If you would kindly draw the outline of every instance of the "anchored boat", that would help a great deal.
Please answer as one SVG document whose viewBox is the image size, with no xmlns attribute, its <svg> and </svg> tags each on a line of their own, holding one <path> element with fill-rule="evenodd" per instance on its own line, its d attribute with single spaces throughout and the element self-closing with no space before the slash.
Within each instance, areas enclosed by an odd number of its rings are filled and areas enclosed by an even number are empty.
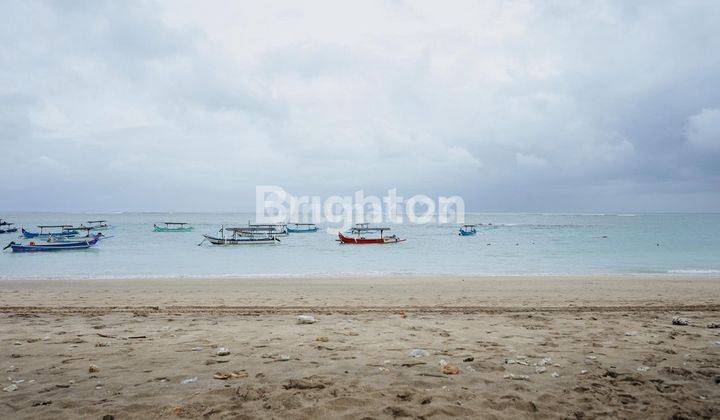
<svg viewBox="0 0 720 420">
<path fill-rule="evenodd" d="M 38 244 L 31 242 L 26 245 L 10 242 L 3 250 L 11 248 L 13 252 L 19 253 L 38 252 L 51 252 L 71 250 L 79 250 L 91 248 L 97 244 L 103 236 L 102 233 L 98 233 L 88 240 L 79 241 L 63 242 Z"/>
<path fill-rule="evenodd" d="M 194 228 L 187 223 L 181 222 L 164 222 L 160 224 L 165 226 L 159 226 L 156 224 L 153 225 L 153 232 L 191 232 Z"/>
<path fill-rule="evenodd" d="M 268 232 L 268 229 L 255 227 L 229 228 L 221 227 L 220 231 L 221 237 L 215 237 L 208 235 L 203 235 L 204 239 L 199 245 L 206 241 L 206 240 L 212 244 L 217 245 L 252 245 L 275 244 L 280 243 L 280 240 L 274 235 Z M 230 237 L 226 237 L 225 233 L 226 231 L 231 233 Z"/>
<path fill-rule="evenodd" d="M 308 223 L 291 223 L 287 225 L 287 233 L 309 233 L 316 232 L 320 229 L 314 224 Z"/>
<path fill-rule="evenodd" d="M 459 230 L 459 235 L 462 236 L 472 236 L 477 234 L 477 232 L 476 225 L 464 224 L 466 225 L 461 226 Z"/>
<path fill-rule="evenodd" d="M 99 231 L 104 231 L 110 228 L 110 225 L 108 225 L 106 220 L 97 220 L 93 221 L 87 221 L 87 226 L 82 226 L 83 228 L 86 227 L 92 229 L 90 230 Z"/>
<path fill-rule="evenodd" d="M 254 224 L 248 223 L 248 227 L 253 229 L 257 229 L 258 231 L 265 230 L 270 234 L 276 236 L 287 236 L 289 232 L 288 226 L 282 223 L 274 224 Z M 245 227 L 240 229 L 246 229 Z"/>
<path fill-rule="evenodd" d="M 338 241 L 344 244 L 387 244 L 403 242 L 407 239 L 401 239 L 395 235 L 386 236 L 384 232 L 391 230 L 389 227 L 380 227 L 372 228 L 367 224 L 358 224 L 349 231 L 351 236 L 347 236 L 340 232 L 338 233 L 339 237 Z M 379 237 L 370 238 L 366 237 L 367 234 L 377 234 Z"/>
<path fill-rule="evenodd" d="M 74 229 L 72 225 L 41 225 L 37 227 L 41 230 L 38 232 L 31 232 L 21 228 L 22 234 L 25 238 L 31 238 L 46 239 L 50 237 L 70 237 L 77 236 L 78 232 Z"/>
<path fill-rule="evenodd" d="M 82 227 L 75 227 L 64 229 L 64 231 L 73 231 L 77 235 L 69 236 L 56 236 L 51 234 L 46 240 L 49 243 L 69 242 L 73 242 L 84 241 L 92 239 L 95 236 L 90 233 L 93 229 L 93 228 L 81 226 Z M 81 231 L 84 231 L 84 235 L 79 236 Z M 103 235 L 103 238 L 107 238 L 107 237 Z"/>
<path fill-rule="evenodd" d="M 15 224 L 14 223 L 10 223 L 2 219 L 0 219 L 0 234 L 13 233 L 17 232 L 17 228 L 15 227 L 11 227 Z"/>
</svg>

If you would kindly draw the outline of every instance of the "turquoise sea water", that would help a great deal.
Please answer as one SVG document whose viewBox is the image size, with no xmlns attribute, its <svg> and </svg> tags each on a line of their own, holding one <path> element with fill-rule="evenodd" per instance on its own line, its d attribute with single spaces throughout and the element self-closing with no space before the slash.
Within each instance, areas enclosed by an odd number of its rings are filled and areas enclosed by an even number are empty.
<svg viewBox="0 0 720 420">
<path fill-rule="evenodd" d="M 408 239 L 402 244 L 378 246 L 360 246 L 340 245 L 324 230 L 310 234 L 291 234 L 278 245 L 223 247 L 209 245 L 197 246 L 204 233 L 215 234 L 221 225 L 234 226 L 246 224 L 253 214 L 127 214 L 5 213 L 1 217 L 34 231 L 38 224 L 79 224 L 87 220 L 106 219 L 115 227 L 106 233 L 113 236 L 94 249 L 59 253 L 13 254 L 8 251 L 0 252 L 0 278 L 110 278 L 149 277 L 363 275 L 390 274 L 544 275 L 549 274 L 681 274 L 720 275 L 720 214 L 648 214 L 626 215 L 520 214 L 469 214 L 467 223 L 494 223 L 492 228 L 480 228 L 477 236 L 459 237 L 456 225 L 393 225 L 393 233 Z M 196 227 L 192 233 L 152 233 L 152 224 L 164 221 L 188 221 Z M 2 246 L 18 237 L 14 234 L 0 235 Z"/>
</svg>

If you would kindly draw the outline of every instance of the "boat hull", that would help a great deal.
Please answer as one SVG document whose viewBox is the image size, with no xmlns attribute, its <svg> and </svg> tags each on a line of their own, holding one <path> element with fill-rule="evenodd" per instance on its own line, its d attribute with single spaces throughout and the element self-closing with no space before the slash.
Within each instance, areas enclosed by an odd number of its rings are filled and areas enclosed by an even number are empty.
<svg viewBox="0 0 720 420">
<path fill-rule="evenodd" d="M 193 231 L 194 227 L 173 228 L 167 228 L 155 226 L 153 230 L 155 232 L 161 232 L 165 233 L 176 232 L 189 232 Z"/>
<path fill-rule="evenodd" d="M 473 236 L 477 234 L 477 231 L 475 230 L 470 231 L 460 230 L 459 233 L 460 236 Z"/>
<path fill-rule="evenodd" d="M 297 229 L 288 227 L 287 230 L 288 233 L 309 233 L 318 232 L 319 228 L 317 227 L 305 229 Z"/>
<path fill-rule="evenodd" d="M 395 237 L 371 238 L 363 238 L 349 237 L 344 235 L 340 232 L 338 234 L 340 242 L 344 244 L 366 245 L 379 244 L 388 244 L 404 242 L 406 240 Z"/>
<path fill-rule="evenodd" d="M 207 235 L 203 235 L 206 240 L 212 244 L 217 245 L 225 246 L 246 245 L 273 245 L 279 243 L 279 240 L 273 237 L 267 238 L 254 238 L 250 237 L 230 238 L 220 238 L 214 237 Z"/>
<path fill-rule="evenodd" d="M 90 248 L 94 246 L 99 242 L 102 235 L 98 234 L 91 239 L 85 241 L 50 243 L 37 245 L 32 243 L 28 245 L 25 245 L 12 243 L 8 245 L 14 253 L 52 252 L 76 250 L 82 250 Z"/>
</svg>

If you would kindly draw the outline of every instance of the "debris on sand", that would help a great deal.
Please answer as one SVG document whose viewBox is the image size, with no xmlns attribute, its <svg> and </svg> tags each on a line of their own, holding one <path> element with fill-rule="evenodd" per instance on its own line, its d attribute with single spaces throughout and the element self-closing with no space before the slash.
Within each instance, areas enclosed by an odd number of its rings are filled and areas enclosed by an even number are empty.
<svg viewBox="0 0 720 420">
<path fill-rule="evenodd" d="M 235 371 L 231 372 L 216 372 L 213 377 L 214 379 L 223 380 L 243 378 L 247 378 L 248 377 L 248 373 L 243 371 Z"/>
<path fill-rule="evenodd" d="M 560 376 L 561 375 L 557 372 L 554 372 L 550 375 L 554 378 L 559 378 Z"/>
<path fill-rule="evenodd" d="M 707 326 L 707 328 L 713 329 L 717 329 L 720 328 L 720 323 L 709 323 Z"/>
<path fill-rule="evenodd" d="M 199 377 L 195 377 L 191 378 L 188 378 L 181 381 L 181 384 L 189 384 L 197 382 L 198 378 Z"/>
<path fill-rule="evenodd" d="M 548 357 L 546 357 L 535 363 L 535 366 L 544 367 L 542 366 L 547 366 L 552 364 L 552 358 Z"/>
<path fill-rule="evenodd" d="M 676 316 L 672 318 L 672 324 L 674 325 L 678 325 L 685 326 L 690 324 L 690 322 L 688 319 L 677 316 Z"/>
<path fill-rule="evenodd" d="M 528 362 L 525 360 L 519 360 L 510 358 L 506 358 L 504 362 L 506 364 L 517 364 L 521 365 L 528 366 Z"/>
<path fill-rule="evenodd" d="M 547 368 L 543 366 L 537 366 L 535 370 L 536 373 L 539 374 L 546 372 Z"/>
<path fill-rule="evenodd" d="M 18 388 L 16 384 L 12 384 L 8 386 L 4 388 L 3 387 L 3 391 L 8 392 L 12 392 L 18 389 Z"/>
<path fill-rule="evenodd" d="M 328 342 L 329 340 L 329 338 L 325 336 L 318 336 L 320 337 L 316 337 L 315 341 L 320 342 Z"/>
<path fill-rule="evenodd" d="M 455 375 L 460 374 L 460 370 L 457 366 L 448 363 L 448 364 L 443 365 L 441 368 L 442 373 L 448 375 Z"/>
<path fill-rule="evenodd" d="M 99 372 L 100 369 L 95 365 L 93 364 L 91 364 L 88 369 L 88 373 L 95 373 Z"/>
<path fill-rule="evenodd" d="M 296 319 L 298 324 L 313 324 L 317 322 L 317 320 L 314 316 L 310 315 L 298 315 Z"/>
<path fill-rule="evenodd" d="M 229 349 L 224 347 L 221 347 L 217 349 L 216 354 L 218 356 L 225 356 L 230 355 L 230 351 Z"/>
<path fill-rule="evenodd" d="M 474 361 L 474 357 L 470 356 L 471 357 L 467 357 L 463 359 L 463 362 L 472 362 Z"/>
<path fill-rule="evenodd" d="M 409 352 L 408 356 L 410 357 L 417 358 L 430 356 L 430 354 L 427 350 L 418 348 L 416 348 Z"/>
<path fill-rule="evenodd" d="M 527 381 L 529 380 L 529 376 L 527 375 L 521 375 L 509 374 L 504 376 L 504 379 L 515 380 L 522 380 Z"/>
<path fill-rule="evenodd" d="M 309 378 L 305 379 L 290 379 L 287 384 L 283 385 L 283 388 L 287 390 L 292 389 L 306 390 L 309 389 L 324 389 L 325 385 L 317 381 L 316 381 Z"/>
</svg>

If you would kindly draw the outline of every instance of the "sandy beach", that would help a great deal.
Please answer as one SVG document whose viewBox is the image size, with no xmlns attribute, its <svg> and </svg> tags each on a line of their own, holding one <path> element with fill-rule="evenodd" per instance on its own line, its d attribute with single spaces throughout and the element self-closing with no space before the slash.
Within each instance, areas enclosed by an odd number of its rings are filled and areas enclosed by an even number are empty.
<svg viewBox="0 0 720 420">
<path fill-rule="evenodd" d="M 1 418 L 176 418 L 443 418 L 452 416 L 471 418 L 594 418 L 598 417 L 703 418 L 720 417 L 720 330 L 707 325 L 720 322 L 720 278 L 667 276 L 569 277 L 420 277 L 74 280 L 7 280 L 0 282 L 0 355 L 5 375 L 0 407 Z M 297 324 L 297 315 L 314 315 L 316 324 Z M 690 325 L 673 325 L 673 316 L 688 320 Z"/>
</svg>

